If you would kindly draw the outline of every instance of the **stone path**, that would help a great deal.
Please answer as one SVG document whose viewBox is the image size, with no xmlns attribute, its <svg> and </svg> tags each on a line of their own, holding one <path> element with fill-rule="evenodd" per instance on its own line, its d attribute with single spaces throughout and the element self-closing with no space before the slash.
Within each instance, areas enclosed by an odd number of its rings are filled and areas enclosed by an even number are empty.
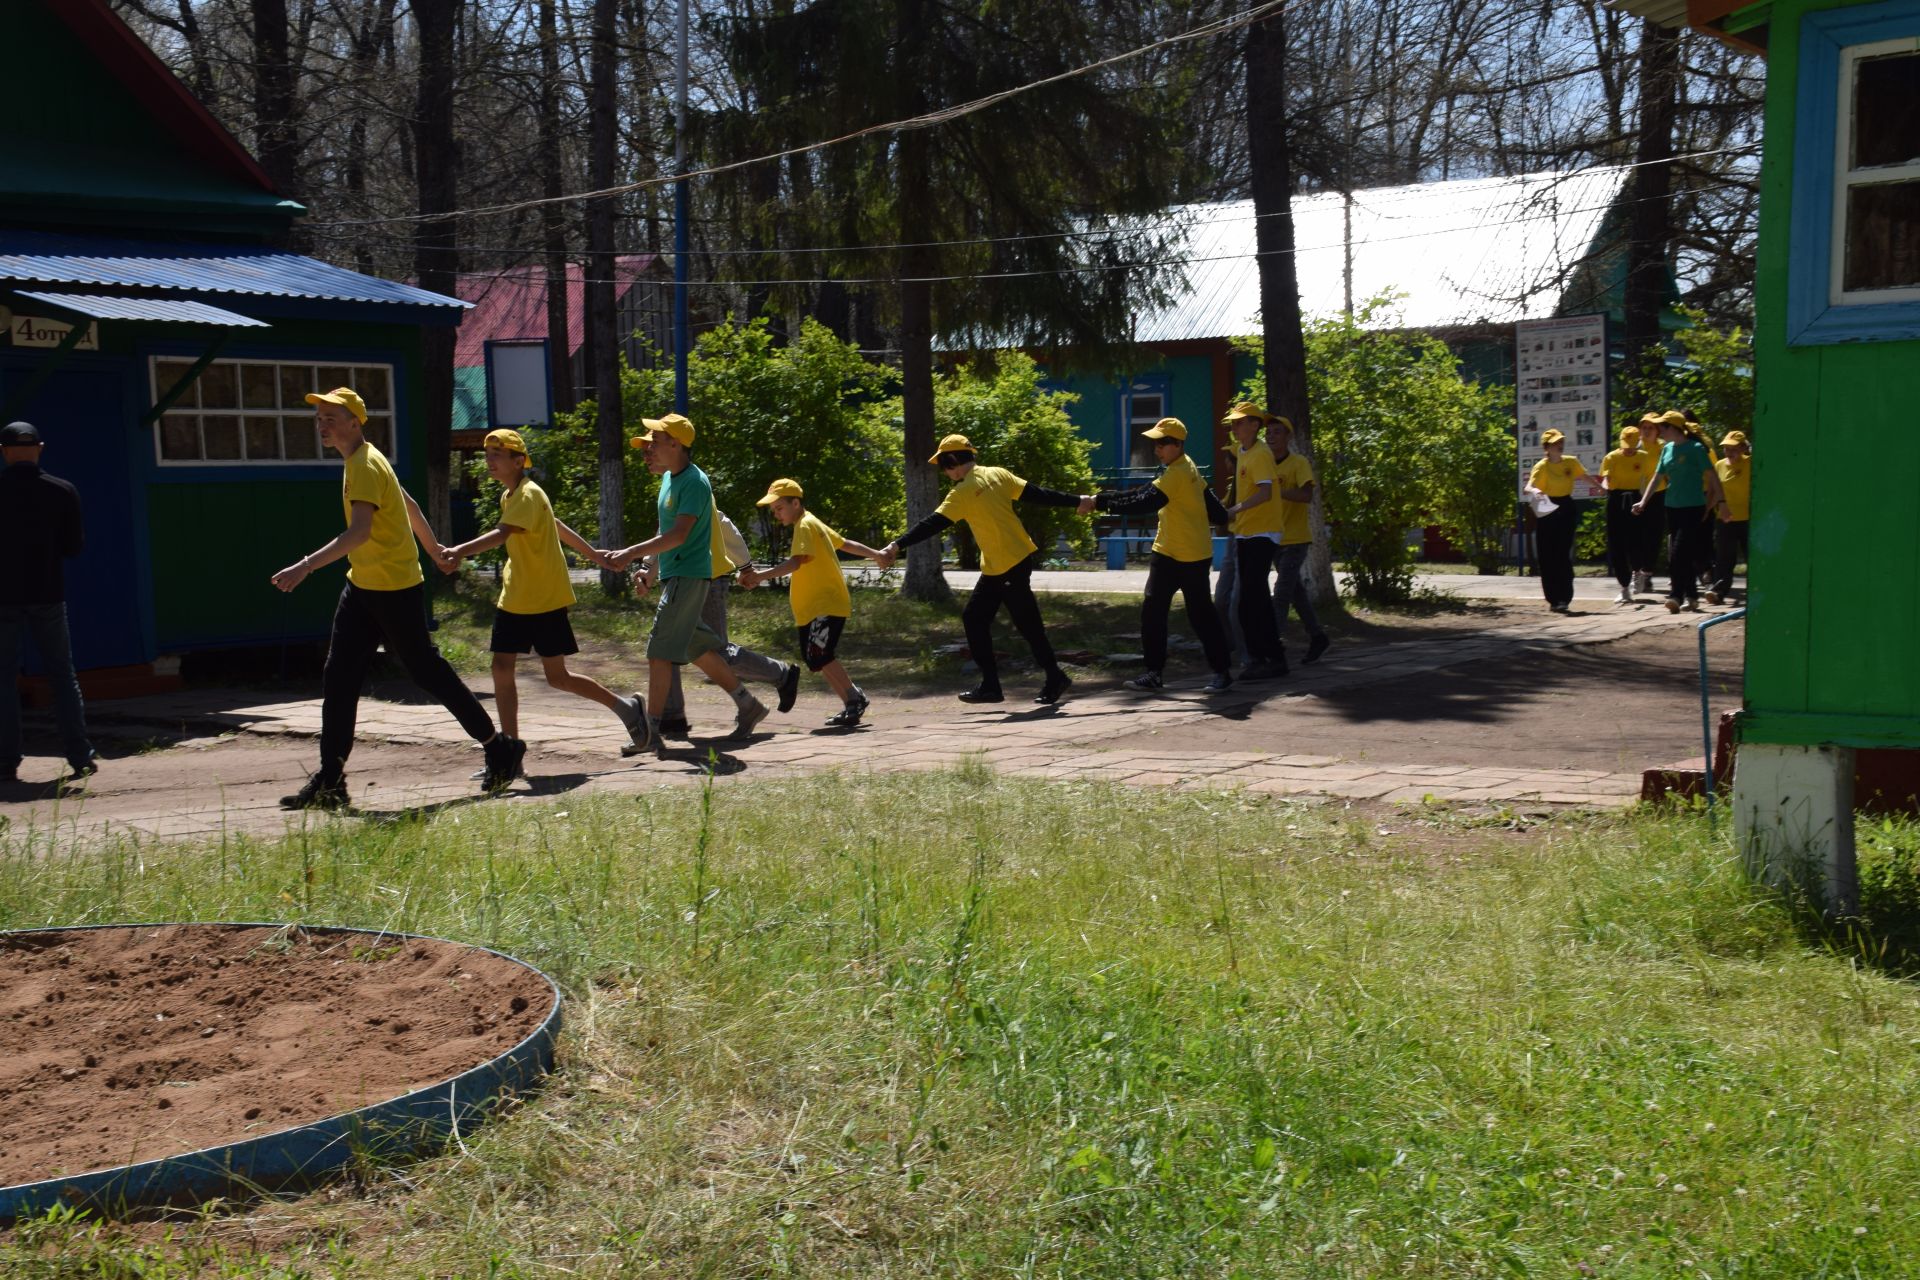
<svg viewBox="0 0 1920 1280">
<path fill-rule="evenodd" d="M 1702 617 L 1643 608 L 1563 617 L 1548 614 L 1468 635 L 1339 650 L 1278 684 L 1240 686 L 1224 697 L 1207 697 L 1196 680 L 1174 683 L 1158 698 L 1109 689 L 1073 696 L 1058 708 L 1013 701 L 983 708 L 945 702 L 933 718 L 906 725 L 872 724 L 857 731 L 809 730 L 772 716 L 752 741 L 675 744 L 666 759 L 618 757 L 623 734 L 612 717 L 571 699 L 522 703 L 521 732 L 532 744 L 527 780 L 510 797 L 549 798 L 574 791 L 627 793 L 698 782 L 706 773 L 709 750 L 720 783 L 787 778 L 838 768 L 883 773 L 935 769 L 977 759 L 1002 775 L 1288 795 L 1418 802 L 1423 799 L 1587 807 L 1621 807 L 1639 794 L 1638 772 L 1368 762 L 1286 751 L 1165 752 L 1104 745 L 1211 718 L 1243 719 L 1252 708 L 1469 664 L 1484 664 L 1616 639 L 1653 628 L 1697 625 Z M 474 790 L 452 752 L 474 750 L 442 708 L 368 700 L 361 703 L 354 798 L 356 809 L 372 817 L 473 800 Z M 286 786 L 238 786 L 230 782 L 184 795 L 177 785 L 95 803 L 73 799 L 15 814 L 14 821 L 117 827 L 166 838 L 243 831 L 278 834 L 290 818 L 273 803 Z M 114 703 L 101 719 L 227 731 L 272 750 L 280 778 L 299 778 L 309 766 L 321 719 L 318 699 L 234 705 L 232 691 L 213 690 Z M 406 752 L 433 748 L 433 767 L 408 771 Z"/>
</svg>

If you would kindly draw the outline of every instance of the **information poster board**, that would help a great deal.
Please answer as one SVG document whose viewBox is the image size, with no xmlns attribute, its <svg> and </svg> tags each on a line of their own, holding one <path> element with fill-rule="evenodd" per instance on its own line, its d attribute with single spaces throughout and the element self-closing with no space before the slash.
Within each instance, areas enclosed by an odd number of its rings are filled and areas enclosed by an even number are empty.
<svg viewBox="0 0 1920 1280">
<path fill-rule="evenodd" d="M 1517 490 L 1524 489 L 1531 468 L 1545 455 L 1539 436 L 1551 428 L 1565 435 L 1565 455 L 1578 458 L 1590 474 L 1575 484 L 1574 497 L 1592 497 L 1600 495 L 1597 472 L 1602 458 L 1611 448 L 1605 314 L 1594 314 L 1516 323 Z"/>
</svg>

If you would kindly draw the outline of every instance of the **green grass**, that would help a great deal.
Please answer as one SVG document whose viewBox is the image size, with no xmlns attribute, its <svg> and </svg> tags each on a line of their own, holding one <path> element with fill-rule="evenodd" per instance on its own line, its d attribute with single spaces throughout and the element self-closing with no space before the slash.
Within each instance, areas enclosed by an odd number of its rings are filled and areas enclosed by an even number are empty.
<svg viewBox="0 0 1920 1280">
<path fill-rule="evenodd" d="M 187 1222 L 170 1242 L 55 1224 L 0 1250 L 0 1274 L 31 1276 L 168 1274 L 155 1259 L 193 1258 L 194 1274 L 405 1276 L 1708 1276 L 1894 1276 L 1920 1245 L 1920 1001 L 1912 987 L 1803 942 L 1789 911 L 1750 890 L 1727 848 L 1695 816 L 1561 819 L 1522 834 L 1417 812 L 1388 820 L 1230 796 L 1017 782 L 972 763 L 944 774 L 719 787 L 704 827 L 699 791 L 462 808 L 398 826 L 322 820 L 284 840 L 159 847 L 133 839 L 82 854 L 15 826 L 0 858 L 0 923 L 282 918 L 416 930 L 497 946 L 546 968 L 570 994 L 560 1072 L 541 1095 L 467 1140 L 467 1149 L 243 1218 Z"/>
</svg>

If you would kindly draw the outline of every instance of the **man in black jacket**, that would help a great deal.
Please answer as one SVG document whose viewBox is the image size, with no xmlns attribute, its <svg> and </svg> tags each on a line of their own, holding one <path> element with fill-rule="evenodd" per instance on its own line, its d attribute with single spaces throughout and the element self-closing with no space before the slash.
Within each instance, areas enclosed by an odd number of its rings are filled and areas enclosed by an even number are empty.
<svg viewBox="0 0 1920 1280">
<path fill-rule="evenodd" d="M 39 469 L 43 441 L 35 425 L 15 421 L 0 429 L 0 451 L 6 466 L 0 474 L 0 782 L 15 781 L 22 756 L 20 709 L 16 692 L 23 639 L 30 634 L 39 651 L 51 691 L 68 770 L 75 778 L 96 772 L 95 756 L 87 736 L 83 703 L 73 665 L 64 598 L 63 559 L 80 554 L 84 541 L 81 504 L 74 486 Z"/>
</svg>

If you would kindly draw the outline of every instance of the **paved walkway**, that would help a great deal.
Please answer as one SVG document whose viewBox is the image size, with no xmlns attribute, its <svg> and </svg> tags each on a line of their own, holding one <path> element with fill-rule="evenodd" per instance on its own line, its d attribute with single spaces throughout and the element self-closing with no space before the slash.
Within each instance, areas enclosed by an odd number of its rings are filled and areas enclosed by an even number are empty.
<svg viewBox="0 0 1920 1280">
<path fill-rule="evenodd" d="M 1280 684 L 1238 686 L 1229 696 L 1208 698 L 1193 681 L 1176 682 L 1159 698 L 1108 689 L 1071 697 L 1059 708 L 1014 701 L 984 708 L 944 702 L 933 718 L 900 727 L 877 723 L 852 732 L 798 728 L 776 715 L 752 741 L 677 744 L 667 759 L 618 757 L 624 736 L 611 716 L 570 699 L 522 702 L 521 734 L 534 745 L 525 782 L 511 794 L 528 798 L 567 791 L 632 792 L 699 781 L 713 750 L 721 781 L 782 779 L 834 768 L 886 773 L 934 769 L 977 758 L 1003 775 L 1325 797 L 1618 807 L 1638 796 L 1638 773 L 1450 764 L 1392 764 L 1283 752 L 1153 752 L 1105 745 L 1213 717 L 1244 718 L 1256 703 L 1305 698 L 1422 673 L 1613 640 L 1652 628 L 1694 625 L 1702 618 L 1644 607 L 1563 617 L 1547 614 L 1470 634 L 1334 651 Z M 235 705 L 233 690 L 211 690 L 114 703 L 98 717 L 106 722 L 190 725 L 287 740 L 285 771 L 308 758 L 320 726 L 318 699 Z M 289 817 L 273 806 L 281 787 L 252 787 L 244 797 L 211 785 L 195 796 L 156 788 L 144 802 L 124 795 L 92 822 L 172 837 L 247 830 L 277 834 Z M 470 747 L 457 727 L 439 706 L 362 701 L 359 741 L 407 746 Z M 357 770 L 355 805 L 383 813 L 472 799 L 473 784 L 443 762 L 430 781 L 397 785 L 391 773 Z M 85 803 L 67 801 L 58 821 L 89 824 Z"/>
<path fill-rule="evenodd" d="M 1532 576 L 1488 575 L 1431 573 L 1415 575 L 1414 588 L 1417 592 L 1456 596 L 1462 599 L 1516 600 L 1543 600 L 1540 578 Z M 1032 575 L 1035 591 L 1055 592 L 1141 595 L 1148 575 L 1144 567 L 1121 570 L 1041 570 Z M 1612 605 L 1618 588 L 1613 579 L 1604 577 L 1582 577 L 1575 580 L 1575 603 L 1599 606 Z M 944 575 L 954 590 L 971 590 L 979 574 L 949 569 Z M 1735 579 L 1737 594 L 1744 599 L 1745 579 Z M 1336 572 L 1336 580 L 1344 587 L 1347 575 Z"/>
</svg>

